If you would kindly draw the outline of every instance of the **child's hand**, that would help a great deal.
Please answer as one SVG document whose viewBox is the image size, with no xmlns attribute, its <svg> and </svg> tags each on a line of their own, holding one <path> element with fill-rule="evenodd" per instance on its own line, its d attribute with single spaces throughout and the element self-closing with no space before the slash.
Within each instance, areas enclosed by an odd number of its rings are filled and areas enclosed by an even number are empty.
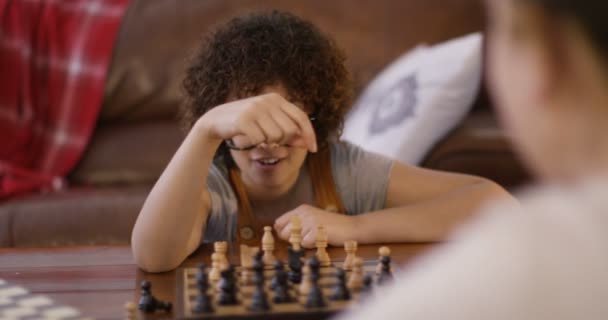
<svg viewBox="0 0 608 320">
<path fill-rule="evenodd" d="M 302 223 L 302 238 L 303 236 L 302 246 L 306 248 L 315 248 L 315 240 L 317 233 L 317 226 L 321 225 L 325 228 L 328 238 L 328 244 L 335 246 L 342 246 L 345 241 L 350 240 L 355 240 L 356 228 L 355 217 L 323 210 L 309 205 L 303 204 L 295 209 L 284 214 L 275 221 L 274 227 L 279 237 L 284 240 L 288 240 L 290 235 L 291 223 L 292 216 L 298 215 Z"/>
<path fill-rule="evenodd" d="M 314 153 L 317 149 L 315 132 L 307 114 L 301 109 L 276 93 L 270 93 L 225 103 L 210 110 L 200 119 L 212 139 L 226 140 L 231 139 L 236 148 L 244 148 L 258 145 L 262 143 L 273 144 L 288 144 L 295 147 L 303 147 Z"/>
</svg>

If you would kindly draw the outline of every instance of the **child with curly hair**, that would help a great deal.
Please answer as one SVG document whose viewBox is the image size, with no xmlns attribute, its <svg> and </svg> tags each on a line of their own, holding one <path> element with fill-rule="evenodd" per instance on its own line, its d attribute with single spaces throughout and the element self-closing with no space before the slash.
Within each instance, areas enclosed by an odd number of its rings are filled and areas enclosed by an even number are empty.
<svg viewBox="0 0 608 320">
<path fill-rule="evenodd" d="M 351 144 L 338 140 L 346 113 L 351 105 L 351 81 L 344 64 L 345 56 L 332 41 L 310 23 L 290 14 L 274 11 L 234 19 L 219 29 L 206 41 L 188 71 L 184 84 L 188 97 L 183 115 L 189 133 L 150 193 L 137 219 L 132 236 L 134 256 L 139 266 L 148 271 L 162 271 L 175 268 L 204 241 L 235 240 L 242 243 L 259 243 L 263 226 L 272 225 L 280 239 L 288 239 L 291 216 L 298 215 L 302 222 L 303 246 L 313 247 L 318 225 L 324 225 L 330 245 L 341 245 L 348 239 L 361 243 L 434 241 L 442 238 L 457 224 L 469 216 L 485 200 L 511 197 L 502 188 L 485 179 L 459 174 L 439 172 L 409 166 L 363 150 Z"/>
</svg>

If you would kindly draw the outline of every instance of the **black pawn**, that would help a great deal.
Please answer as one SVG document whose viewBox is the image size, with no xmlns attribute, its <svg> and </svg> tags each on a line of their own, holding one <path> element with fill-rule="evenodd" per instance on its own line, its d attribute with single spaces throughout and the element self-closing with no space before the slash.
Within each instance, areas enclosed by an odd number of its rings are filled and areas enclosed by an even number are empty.
<svg viewBox="0 0 608 320">
<path fill-rule="evenodd" d="M 155 312 L 157 310 L 162 310 L 170 312 L 172 308 L 172 304 L 168 302 L 164 302 L 156 299 L 151 293 L 151 283 L 145 280 L 141 282 L 141 297 L 139 301 L 139 306 L 138 304 L 139 309 L 147 313 Z"/>
<path fill-rule="evenodd" d="M 302 277 L 302 269 L 303 265 L 302 258 L 304 255 L 304 250 L 295 250 L 290 246 L 288 249 L 288 264 L 290 269 L 289 274 L 289 281 L 294 284 L 298 284 L 301 283 Z"/>
<path fill-rule="evenodd" d="M 370 295 L 373 289 L 373 278 L 371 274 L 366 274 L 363 280 L 363 284 L 362 288 L 360 292 L 360 298 L 364 298 L 369 295 Z"/>
<path fill-rule="evenodd" d="M 288 276 L 286 271 L 284 270 L 283 263 L 278 260 L 275 264 L 275 275 L 272 280 L 271 287 L 274 291 L 274 295 L 273 302 L 278 304 L 292 302 L 293 300 L 289 293 Z"/>
<path fill-rule="evenodd" d="M 320 263 L 315 254 L 308 260 L 308 265 L 310 269 L 311 281 L 311 290 L 308 295 L 306 301 L 305 308 L 321 308 L 327 306 L 321 289 L 319 285 L 320 275 Z"/>
<path fill-rule="evenodd" d="M 337 301 L 351 300 L 351 295 L 346 285 L 346 275 L 344 269 L 338 267 L 336 274 L 338 280 L 334 288 L 332 295 L 330 296 L 330 300 Z"/>
<path fill-rule="evenodd" d="M 388 256 L 383 256 L 381 259 L 381 272 L 378 279 L 378 284 L 381 285 L 392 281 L 393 280 L 393 276 L 391 272 L 391 258 Z"/>
<path fill-rule="evenodd" d="M 208 274 L 205 272 L 206 266 L 204 263 L 199 266 L 199 270 L 196 276 L 196 282 L 199 293 L 195 300 L 195 304 L 193 308 L 193 313 L 211 313 L 215 311 L 212 305 L 211 300 L 207 292 L 209 287 Z"/>
<path fill-rule="evenodd" d="M 221 271 L 221 277 L 218 287 L 219 285 L 220 292 L 218 302 L 219 305 L 234 305 L 239 303 L 236 296 L 236 281 L 234 273 L 234 266 L 230 264 L 227 268 Z"/>
<path fill-rule="evenodd" d="M 253 277 L 253 283 L 256 288 L 252 295 L 251 300 L 251 304 L 249 307 L 249 311 L 266 311 L 270 309 L 270 308 L 264 286 L 265 279 L 264 278 L 264 264 L 262 260 L 262 252 L 260 251 L 255 255 L 253 265 L 254 276 Z"/>
</svg>

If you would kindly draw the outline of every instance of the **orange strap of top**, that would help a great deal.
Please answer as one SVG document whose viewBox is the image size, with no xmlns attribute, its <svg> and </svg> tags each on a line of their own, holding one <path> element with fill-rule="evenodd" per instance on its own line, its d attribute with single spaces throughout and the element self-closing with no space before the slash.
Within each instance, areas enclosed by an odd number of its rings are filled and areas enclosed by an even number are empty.
<svg viewBox="0 0 608 320">
<path fill-rule="evenodd" d="M 345 208 L 337 192 L 331 169 L 331 161 L 329 148 L 325 148 L 315 153 L 309 153 L 307 157 L 307 163 L 317 207 L 330 211 L 341 213 L 345 213 Z M 253 214 L 246 190 L 241 178 L 240 172 L 235 165 L 229 171 L 231 184 L 236 193 L 238 205 L 238 211 L 236 237 L 237 241 L 242 244 L 253 245 L 260 245 L 261 237 L 263 233 L 263 227 Z M 247 233 L 251 233 L 250 236 L 244 237 Z"/>
</svg>

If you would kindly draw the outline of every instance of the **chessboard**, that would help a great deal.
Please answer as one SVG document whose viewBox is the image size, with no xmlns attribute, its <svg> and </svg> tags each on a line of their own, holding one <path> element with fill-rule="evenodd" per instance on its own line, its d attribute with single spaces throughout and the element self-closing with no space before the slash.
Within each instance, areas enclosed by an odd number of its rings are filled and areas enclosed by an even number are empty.
<svg viewBox="0 0 608 320">
<path fill-rule="evenodd" d="M 23 287 L 8 283 L 0 278 L 0 319 L 13 320 L 48 319 L 66 320 L 85 319 L 78 310 L 71 307 L 60 305 L 55 302 L 48 297 L 43 295 L 33 294 Z"/>
<path fill-rule="evenodd" d="M 287 318 L 292 319 L 322 319 L 327 318 L 340 311 L 351 307 L 361 301 L 369 291 L 364 288 L 360 290 L 350 290 L 350 300 L 333 301 L 331 297 L 338 283 L 338 270 L 342 268 L 342 262 L 335 262 L 327 267 L 320 267 L 320 277 L 318 281 L 322 294 L 325 306 L 321 307 L 309 308 L 305 307 L 307 296 L 299 291 L 300 284 L 289 283 L 289 295 L 295 299 L 291 302 L 285 303 L 273 303 L 275 292 L 271 288 L 272 280 L 275 275 L 276 271 L 272 269 L 264 269 L 264 285 L 270 309 L 263 311 L 251 311 L 249 308 L 255 288 L 253 284 L 246 284 L 241 278 L 243 270 L 239 265 L 235 269 L 237 289 L 237 305 L 219 305 L 218 300 L 219 290 L 218 283 L 210 282 L 208 292 L 212 302 L 213 312 L 205 313 L 195 312 L 196 299 L 199 294 L 196 278 L 201 269 L 195 267 L 189 268 L 182 268 L 177 270 L 176 303 L 175 316 L 179 319 L 279 319 Z M 377 266 L 379 261 L 373 260 L 363 261 L 362 269 L 368 280 L 377 283 L 378 279 Z M 345 271 L 345 278 L 348 279 L 353 271 Z M 205 268 L 204 272 L 209 272 L 209 268 Z"/>
</svg>

